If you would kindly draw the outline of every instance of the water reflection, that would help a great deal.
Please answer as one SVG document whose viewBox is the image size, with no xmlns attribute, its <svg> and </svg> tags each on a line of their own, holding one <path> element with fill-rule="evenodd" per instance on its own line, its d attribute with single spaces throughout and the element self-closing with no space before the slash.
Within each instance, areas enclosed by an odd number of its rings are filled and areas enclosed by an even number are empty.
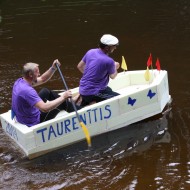
<svg viewBox="0 0 190 190">
<path fill-rule="evenodd" d="M 157 119 L 144 121 L 114 132 L 93 138 L 93 148 L 90 152 L 86 148 L 86 142 L 82 142 L 31 161 L 27 160 L 24 156 L 3 132 L 0 126 L 0 189 L 25 189 L 101 189 L 105 190 L 112 189 L 133 190 L 190 189 L 190 131 L 189 127 L 190 113 L 190 94 L 189 90 L 190 50 L 190 19 L 189 14 L 190 4 L 188 0 L 177 1 L 123 0 L 90 0 L 86 1 L 70 0 L 58 1 L 60 0 L 13 1 L 0 1 L 0 114 L 10 109 L 12 83 L 20 76 L 21 65 L 29 60 L 39 63 L 42 70 L 46 70 L 55 58 L 59 58 L 63 65 L 63 71 L 70 88 L 77 86 L 81 74 L 76 69 L 76 65 L 88 48 L 97 47 L 97 40 L 104 33 L 112 33 L 119 37 L 121 44 L 113 56 L 116 60 L 121 61 L 121 55 L 125 56 L 129 70 L 144 69 L 150 51 L 153 55 L 153 62 L 157 55 L 161 63 L 161 68 L 168 70 L 170 91 L 173 99 L 171 111 Z M 56 74 L 52 81 L 46 85 L 50 88 L 62 89 L 62 84 Z"/>
<path fill-rule="evenodd" d="M 70 189 L 76 188 L 87 189 L 92 189 L 91 183 L 93 183 L 93 188 L 98 189 L 110 189 L 108 188 L 118 186 L 118 181 L 121 186 L 127 187 L 126 182 L 124 185 L 120 182 L 132 173 L 138 176 L 138 168 L 131 163 L 127 164 L 128 160 L 138 159 L 149 150 L 162 146 L 162 144 L 169 143 L 171 140 L 170 134 L 168 130 L 168 112 L 170 107 L 166 112 L 158 117 L 154 117 L 150 120 L 143 121 L 109 133 L 92 138 L 92 149 L 88 150 L 85 141 L 76 144 L 53 152 L 33 160 L 29 160 L 20 153 L 14 154 L 17 150 L 9 139 L 4 139 L 8 142 L 10 142 L 9 148 L 7 148 L 7 143 L 1 145 L 0 160 L 3 173 L 2 174 L 1 181 L 4 187 L 7 187 L 9 180 L 14 181 L 19 187 L 24 188 L 59 189 L 63 188 Z M 22 182 L 17 181 L 22 177 Z M 2 151 L 6 148 L 6 152 Z M 11 149 L 15 149 L 13 153 Z"/>
<path fill-rule="evenodd" d="M 145 151 L 149 149 L 153 144 L 160 143 L 169 143 L 171 139 L 170 134 L 168 130 L 168 126 L 167 115 L 171 108 L 168 108 L 163 115 L 156 116 L 151 119 L 149 119 L 133 124 L 121 129 L 101 135 L 92 138 L 92 142 L 93 146 L 92 148 L 88 150 L 85 141 L 68 147 L 61 150 L 56 151 L 51 156 L 51 152 L 48 157 L 48 161 L 52 160 L 52 162 L 56 161 L 57 162 L 60 158 L 61 160 L 65 157 L 68 161 L 70 157 L 80 158 L 80 156 L 86 158 L 95 156 L 101 154 L 101 158 L 106 157 L 112 157 L 115 159 L 120 159 L 124 156 L 129 156 L 133 154 L 137 154 L 141 155 Z M 45 155 L 40 158 L 35 159 L 34 162 L 41 160 L 47 160 Z"/>
</svg>

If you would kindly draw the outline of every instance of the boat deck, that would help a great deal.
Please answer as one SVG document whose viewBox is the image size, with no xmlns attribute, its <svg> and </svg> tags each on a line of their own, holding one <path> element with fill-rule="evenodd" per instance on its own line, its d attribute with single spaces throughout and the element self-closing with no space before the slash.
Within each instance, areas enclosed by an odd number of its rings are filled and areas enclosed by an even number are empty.
<svg viewBox="0 0 190 190">
<path fill-rule="evenodd" d="M 120 89 L 115 92 L 117 92 L 122 95 L 122 94 L 126 94 L 124 95 L 134 93 L 139 91 L 148 87 L 148 85 L 146 84 L 143 85 L 134 85 L 128 86 L 124 88 Z"/>
<path fill-rule="evenodd" d="M 121 95 L 123 95 L 135 93 L 142 90 L 143 89 L 147 89 L 145 88 L 149 86 L 146 84 L 142 84 L 144 85 L 136 85 L 128 86 L 124 88 L 116 90 L 116 92 L 117 92 Z M 56 118 L 61 117 L 67 114 L 68 114 L 68 112 L 64 110 L 63 110 L 61 111 L 60 111 L 56 117 Z M 75 92 L 76 95 L 78 92 Z"/>
</svg>

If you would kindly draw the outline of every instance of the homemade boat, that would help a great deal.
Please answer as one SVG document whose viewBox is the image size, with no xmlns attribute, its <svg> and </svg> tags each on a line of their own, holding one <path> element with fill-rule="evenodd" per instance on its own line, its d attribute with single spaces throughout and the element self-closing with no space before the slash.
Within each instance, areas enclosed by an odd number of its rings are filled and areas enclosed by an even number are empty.
<svg viewBox="0 0 190 190">
<path fill-rule="evenodd" d="M 91 137 L 121 128 L 149 117 L 153 116 L 162 112 L 166 105 L 170 102 L 171 96 L 169 95 L 169 91 L 167 71 L 163 70 L 160 71 L 156 70 L 150 70 L 150 77 L 148 81 L 145 76 L 145 70 L 140 70 L 136 71 L 120 72 L 114 80 L 110 80 L 109 85 L 114 91 L 117 91 L 120 95 L 110 99 L 85 107 L 78 111 L 81 119 L 88 129 Z M 39 124 L 32 127 L 28 127 L 11 119 L 11 109 L 9 111 L 0 115 L 2 127 L 7 135 L 11 137 L 20 147 L 29 159 L 31 159 L 68 145 L 84 140 L 85 136 L 76 116 L 76 112 L 69 113 L 62 111 L 53 119 Z M 78 95 L 78 87 L 73 89 L 72 90 L 73 96 Z"/>
</svg>

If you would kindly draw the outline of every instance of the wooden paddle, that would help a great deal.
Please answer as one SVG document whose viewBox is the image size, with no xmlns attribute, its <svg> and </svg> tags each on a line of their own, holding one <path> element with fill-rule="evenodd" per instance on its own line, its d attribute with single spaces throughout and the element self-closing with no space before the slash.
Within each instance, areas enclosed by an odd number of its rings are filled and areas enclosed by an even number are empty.
<svg viewBox="0 0 190 190">
<path fill-rule="evenodd" d="M 91 140 L 88 129 L 87 128 L 83 122 L 81 120 L 79 115 L 75 104 L 72 99 L 71 97 L 70 100 L 74 109 L 78 120 L 80 125 L 82 128 L 86 138 L 88 145 L 88 147 L 91 147 Z M 69 90 L 65 80 L 61 71 L 58 64 L 56 62 L 56 66 L 58 70 L 63 82 L 65 86 L 66 90 Z"/>
</svg>

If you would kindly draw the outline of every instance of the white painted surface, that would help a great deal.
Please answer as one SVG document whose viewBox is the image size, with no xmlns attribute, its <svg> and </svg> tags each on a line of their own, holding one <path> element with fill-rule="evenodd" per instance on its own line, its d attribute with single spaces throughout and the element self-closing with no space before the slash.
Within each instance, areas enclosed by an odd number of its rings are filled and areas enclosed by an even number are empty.
<svg viewBox="0 0 190 190">
<path fill-rule="evenodd" d="M 162 112 L 162 111 L 170 99 L 168 84 L 167 71 L 151 71 L 151 82 L 145 80 L 144 77 L 145 70 L 141 71 L 131 71 L 119 73 L 115 80 L 110 80 L 109 86 L 115 91 L 119 92 L 121 95 L 113 98 L 84 108 L 78 111 L 83 119 L 83 121 L 88 128 L 90 135 L 93 136 L 113 130 L 126 126 L 130 124 L 152 116 Z M 5 131 L 21 148 L 29 158 L 33 158 L 59 148 L 85 139 L 84 134 L 76 118 L 75 112 L 69 113 L 62 111 L 55 118 L 32 127 L 28 127 L 12 120 L 11 121 L 10 111 L 0 115 L 2 126 Z M 78 93 L 78 87 L 72 90 L 74 94 Z"/>
</svg>

